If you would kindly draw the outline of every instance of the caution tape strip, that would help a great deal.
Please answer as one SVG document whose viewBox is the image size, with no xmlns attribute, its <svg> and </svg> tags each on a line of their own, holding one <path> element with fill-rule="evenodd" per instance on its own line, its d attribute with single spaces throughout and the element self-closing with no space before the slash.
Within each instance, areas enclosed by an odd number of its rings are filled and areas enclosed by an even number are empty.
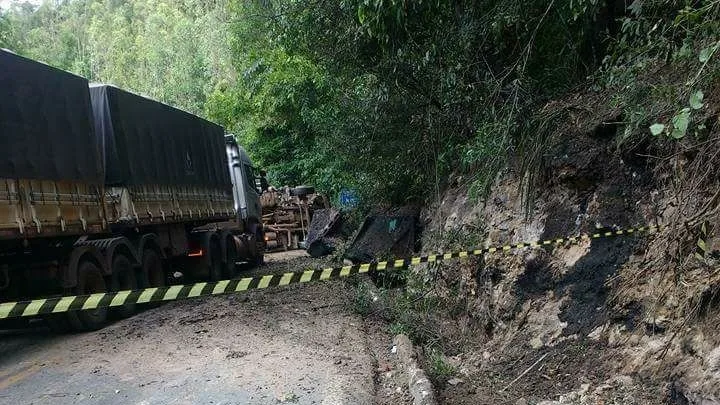
<svg viewBox="0 0 720 405">
<path fill-rule="evenodd" d="M 144 303 L 173 301 L 204 296 L 230 294 L 257 289 L 294 284 L 343 278 L 372 271 L 381 271 L 394 268 L 402 268 L 423 263 L 430 263 L 497 252 L 509 252 L 516 249 L 557 245 L 595 239 L 623 236 L 630 236 L 640 233 L 657 233 L 661 226 L 644 226 L 629 229 L 606 231 L 569 237 L 488 247 L 471 250 L 433 254 L 423 256 L 330 268 L 291 272 L 247 278 L 162 287 L 155 287 L 135 290 L 72 296 L 55 297 L 4 303 L 0 304 L 0 319 L 23 317 L 52 314 Z"/>
</svg>

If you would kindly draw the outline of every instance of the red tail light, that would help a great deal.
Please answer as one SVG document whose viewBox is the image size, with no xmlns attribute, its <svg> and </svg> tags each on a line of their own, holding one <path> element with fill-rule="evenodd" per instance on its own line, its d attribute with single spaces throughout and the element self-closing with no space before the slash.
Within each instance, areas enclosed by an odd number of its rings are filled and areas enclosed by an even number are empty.
<svg viewBox="0 0 720 405">
<path fill-rule="evenodd" d="M 202 249 L 197 249 L 199 250 L 189 252 L 187 255 L 189 257 L 200 257 L 204 255 L 204 253 Z"/>
</svg>

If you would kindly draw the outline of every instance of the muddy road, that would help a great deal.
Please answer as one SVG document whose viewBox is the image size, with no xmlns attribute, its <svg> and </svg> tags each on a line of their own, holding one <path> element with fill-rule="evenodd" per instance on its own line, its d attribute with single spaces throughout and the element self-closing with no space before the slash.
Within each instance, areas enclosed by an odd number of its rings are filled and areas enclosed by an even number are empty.
<svg viewBox="0 0 720 405">
<path fill-rule="evenodd" d="M 118 321 L 97 332 L 71 335 L 55 335 L 38 322 L 27 329 L 0 332 L 0 404 L 272 404 L 285 403 L 308 404 L 371 404 L 410 403 L 403 375 L 398 371 L 391 351 L 392 339 L 385 327 L 363 319 L 353 311 L 353 287 L 343 280 L 252 291 L 244 294 L 173 302 L 138 314 L 129 319 Z M 270 255 L 267 266 L 250 274 L 275 272 L 322 266 L 324 263 L 292 253 Z"/>
</svg>

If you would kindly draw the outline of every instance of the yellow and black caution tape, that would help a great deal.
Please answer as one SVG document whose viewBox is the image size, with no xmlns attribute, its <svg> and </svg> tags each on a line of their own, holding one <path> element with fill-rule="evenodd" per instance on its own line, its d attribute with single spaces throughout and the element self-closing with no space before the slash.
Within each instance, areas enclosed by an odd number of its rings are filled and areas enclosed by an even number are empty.
<svg viewBox="0 0 720 405">
<path fill-rule="evenodd" d="M 402 268 L 423 263 L 431 263 L 458 258 L 462 258 L 496 252 L 509 252 L 516 249 L 557 245 L 595 239 L 623 236 L 630 236 L 643 233 L 655 233 L 660 230 L 660 226 L 645 226 L 633 228 L 606 231 L 569 237 L 488 247 L 449 253 L 433 254 L 423 256 L 330 268 L 292 272 L 247 278 L 162 287 L 157 287 L 134 290 L 84 295 L 44 298 L 24 301 L 0 303 L 0 319 L 35 316 L 126 305 L 169 301 L 213 295 L 231 294 L 256 289 L 343 278 L 372 271 L 381 271 L 393 268 Z"/>
</svg>

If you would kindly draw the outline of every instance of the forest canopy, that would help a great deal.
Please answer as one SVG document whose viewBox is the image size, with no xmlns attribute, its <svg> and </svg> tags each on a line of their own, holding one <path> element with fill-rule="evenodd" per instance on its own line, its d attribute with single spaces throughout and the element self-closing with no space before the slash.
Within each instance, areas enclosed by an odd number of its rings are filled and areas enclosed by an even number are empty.
<svg viewBox="0 0 720 405">
<path fill-rule="evenodd" d="M 275 185 L 311 184 L 335 196 L 342 188 L 354 189 L 368 202 L 397 204 L 426 201 L 438 195 L 452 173 L 464 174 L 480 196 L 512 159 L 532 160 L 543 143 L 541 108 L 549 101 L 581 88 L 620 92 L 607 99 L 625 112 L 626 137 L 648 137 L 659 112 L 646 109 L 641 98 L 669 97 L 635 79 L 664 67 L 681 67 L 694 82 L 669 96 L 671 107 L 677 109 L 717 75 L 718 21 L 719 2 L 668 0 L 484 0 L 480 1 L 394 0 L 224 0 L 68 0 L 43 2 L 40 6 L 19 2 L 0 13 L 0 46 L 98 81 L 110 83 L 174 105 L 217 122 L 236 134 L 258 165 L 266 169 Z"/>
</svg>

